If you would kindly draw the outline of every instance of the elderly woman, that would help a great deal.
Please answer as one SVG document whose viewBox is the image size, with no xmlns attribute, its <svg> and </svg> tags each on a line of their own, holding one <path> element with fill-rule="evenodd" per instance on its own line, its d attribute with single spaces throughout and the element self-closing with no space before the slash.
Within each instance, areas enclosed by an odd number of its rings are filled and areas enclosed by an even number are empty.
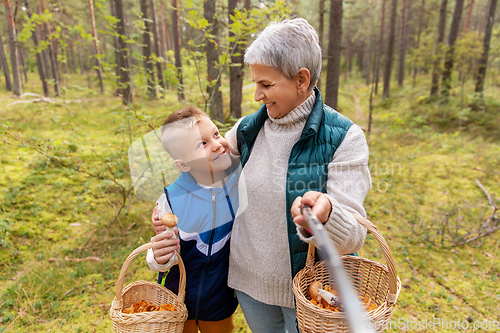
<svg viewBox="0 0 500 333">
<path fill-rule="evenodd" d="M 350 120 L 324 104 L 320 92 L 314 85 L 320 77 L 322 57 L 317 32 L 304 18 L 271 23 L 248 48 L 245 55 L 245 63 L 249 65 L 252 80 L 256 83 L 254 99 L 264 104 L 257 112 L 241 119 L 226 135 L 232 152 L 240 156 L 243 167 L 239 183 L 240 202 L 246 202 L 247 208 L 237 214 L 232 233 L 228 285 L 235 289 L 243 313 L 252 332 L 297 332 L 292 280 L 296 273 L 304 267 L 309 242 L 314 242 L 314 237 L 308 232 L 306 222 L 300 212 L 301 204 L 310 204 L 341 254 L 352 253 L 362 248 L 367 230 L 358 224 L 351 213 L 366 217 L 363 203 L 371 184 L 368 166 L 368 146 L 362 130 Z"/>
</svg>

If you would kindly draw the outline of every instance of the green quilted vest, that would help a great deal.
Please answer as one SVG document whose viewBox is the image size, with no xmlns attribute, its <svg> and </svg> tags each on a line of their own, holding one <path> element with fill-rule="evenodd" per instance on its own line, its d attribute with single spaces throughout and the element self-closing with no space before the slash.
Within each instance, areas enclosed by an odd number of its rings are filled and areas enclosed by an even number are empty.
<svg viewBox="0 0 500 333">
<path fill-rule="evenodd" d="M 293 202 L 297 196 L 301 196 L 306 192 L 310 190 L 326 193 L 326 186 L 328 175 L 328 164 L 332 161 L 335 151 L 341 144 L 353 122 L 324 103 L 318 89 L 314 87 L 316 94 L 315 104 L 306 122 L 300 138 L 294 145 L 291 151 L 288 163 L 286 203 L 287 211 L 287 225 L 292 277 L 304 267 L 308 249 L 308 244 L 300 240 L 296 232 L 296 228 L 292 218 L 290 210 Z M 237 144 L 241 157 L 242 167 L 247 162 L 259 131 L 268 117 L 265 104 L 256 113 L 246 116 L 240 123 L 237 130 Z"/>
</svg>

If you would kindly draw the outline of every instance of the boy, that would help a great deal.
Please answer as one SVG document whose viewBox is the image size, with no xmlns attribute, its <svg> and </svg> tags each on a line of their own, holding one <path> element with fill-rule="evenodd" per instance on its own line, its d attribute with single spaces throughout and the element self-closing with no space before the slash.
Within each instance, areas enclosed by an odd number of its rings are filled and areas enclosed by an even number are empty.
<svg viewBox="0 0 500 333">
<path fill-rule="evenodd" d="M 234 327 L 232 315 L 238 304 L 233 290 L 227 286 L 230 236 L 235 215 L 238 205 L 238 174 L 234 170 L 234 163 L 230 156 L 228 143 L 219 133 L 217 128 L 205 113 L 193 106 L 188 106 L 173 113 L 166 119 L 161 132 L 161 140 L 164 147 L 174 159 L 174 164 L 182 172 L 174 183 L 165 189 L 165 193 L 157 201 L 160 220 L 163 214 L 171 212 L 178 217 L 178 239 L 171 233 L 161 232 L 152 238 L 152 249 L 148 251 L 147 262 L 152 270 L 160 271 L 159 282 L 174 292 L 178 292 L 179 272 L 175 250 L 180 249 L 180 253 L 185 265 L 187 278 L 185 302 L 188 310 L 188 318 L 184 328 L 184 333 L 196 333 L 199 328 L 202 333 L 230 333 Z M 155 231 L 164 230 L 155 225 Z"/>
</svg>

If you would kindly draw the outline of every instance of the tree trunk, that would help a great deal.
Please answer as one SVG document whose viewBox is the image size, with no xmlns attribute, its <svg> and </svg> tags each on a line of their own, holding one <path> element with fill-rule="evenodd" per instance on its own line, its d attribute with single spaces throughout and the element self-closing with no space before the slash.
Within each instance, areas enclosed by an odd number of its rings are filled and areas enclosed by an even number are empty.
<svg viewBox="0 0 500 333">
<path fill-rule="evenodd" d="M 344 48 L 344 80 L 347 81 L 349 72 L 350 72 L 351 66 L 351 50 L 350 29 L 350 21 L 348 18 L 346 19 L 347 31 L 345 35 L 345 40 L 343 50 Z"/>
<path fill-rule="evenodd" d="M 377 52 L 374 77 L 375 86 L 374 90 L 374 94 L 377 95 L 378 93 L 378 84 L 380 72 L 381 62 L 382 57 L 383 53 L 384 35 L 385 9 L 386 0 L 382 0 L 381 7 L 381 19 L 378 45 L 377 48 Z"/>
<path fill-rule="evenodd" d="M 0 62 L 4 73 L 6 84 L 6 88 L 8 91 L 12 91 L 13 87 L 12 86 L 12 82 L 10 74 L 10 72 L 6 57 L 3 43 L 1 35 L 1 29 L 0 31 Z"/>
<path fill-rule="evenodd" d="M 442 89 L 441 93 L 444 98 L 448 98 L 451 87 L 451 75 L 454 63 L 454 44 L 457 38 L 459 32 L 460 22 L 463 10 L 464 0 L 456 0 L 455 8 L 449 34 L 448 43 L 449 48 L 448 49 L 445 56 L 445 61 L 442 79 Z"/>
<path fill-rule="evenodd" d="M 319 26 L 318 31 L 319 43 L 322 49 L 323 49 L 323 44 L 324 26 L 325 2 L 325 0 L 320 0 L 319 5 Z M 321 91 L 321 75 L 317 82 L 316 85 Z M 324 52 L 321 53 L 324 54 Z"/>
<path fill-rule="evenodd" d="M 325 103 L 335 109 L 338 107 L 338 94 L 339 84 L 341 52 L 343 3 L 342 0 L 331 0 L 329 34 L 328 57 L 327 74 L 327 78 L 325 92 Z"/>
<path fill-rule="evenodd" d="M 80 74 L 83 75 L 85 71 L 85 69 L 83 61 L 82 53 L 79 41 L 78 33 L 76 32 L 75 31 L 75 36 L 77 43 L 77 51 L 79 63 L 80 70 Z"/>
<path fill-rule="evenodd" d="M 229 68 L 230 88 L 230 114 L 236 118 L 240 118 L 242 114 L 241 106 L 242 100 L 243 74 L 243 61 L 242 50 L 240 46 L 240 36 L 235 36 L 230 30 L 229 34 L 229 38 L 234 40 L 230 48 L 234 48 L 231 54 L 231 64 Z M 228 0 L 228 13 L 231 24 L 233 23 L 231 16 L 234 15 L 238 0 Z"/>
<path fill-rule="evenodd" d="M 388 43 L 386 53 L 385 59 L 383 80 L 384 82 L 383 93 L 383 97 L 385 98 L 389 97 L 390 93 L 390 83 L 392 67 L 394 52 L 394 47 L 396 31 L 397 6 L 397 0 L 392 0 L 391 7 L 391 11 L 390 22 Z"/>
<path fill-rule="evenodd" d="M 43 61 L 41 52 L 37 52 L 36 54 L 36 58 L 37 66 L 44 93 L 44 96 L 48 97 L 49 95 L 49 89 L 44 69 Z M 39 47 L 39 42 L 38 35 L 36 27 L 33 31 L 32 36 L 35 48 L 38 49 Z M 28 17 L 31 19 L 32 15 L 32 11 L 30 5 L 30 1 L 28 0 L 23 1 L 25 2 Z"/>
<path fill-rule="evenodd" d="M 179 18 L 179 5 L 178 0 L 172 0 L 172 21 L 174 46 L 175 60 L 175 66 L 177 70 L 178 84 L 177 88 L 178 92 L 178 101 L 184 101 L 184 91 L 183 82 L 182 67 L 181 52 L 180 54 L 181 48 L 181 32 Z"/>
<path fill-rule="evenodd" d="M 151 13 L 153 24 L 154 49 L 155 55 L 156 53 L 157 58 L 161 57 L 161 43 L 159 34 L 159 30 L 157 17 L 156 12 L 155 0 L 150 0 L 151 9 L 152 13 Z M 156 63 L 157 71 L 157 75 L 160 87 L 164 90 L 165 88 L 165 84 L 163 74 L 163 61 L 158 60 Z"/>
<path fill-rule="evenodd" d="M 468 33 L 469 30 L 472 13 L 473 8 L 474 0 L 469 0 L 469 2 L 468 4 L 466 18 L 464 26 L 464 34 Z"/>
<path fill-rule="evenodd" d="M 9 39 L 10 51 L 10 57 L 13 75 L 13 94 L 16 96 L 20 96 L 22 93 L 21 78 L 18 60 L 19 59 L 18 52 L 18 45 L 16 35 L 15 25 L 13 16 L 12 7 L 10 0 L 4 0 L 6 16 L 7 16 L 7 22 Z"/>
<path fill-rule="evenodd" d="M 113 36 L 113 40 L 116 66 L 115 64 L 115 73 L 117 82 L 116 83 L 116 90 L 115 95 L 118 96 L 122 95 L 122 92 L 120 86 L 120 81 L 122 64 L 120 61 L 121 59 L 120 52 L 119 37 L 115 36 Z M 110 1 L 111 16 L 116 17 L 116 11 L 115 4 L 113 0 Z"/>
<path fill-rule="evenodd" d="M 147 88 L 148 96 L 152 98 L 156 97 L 156 90 L 154 74 L 154 69 L 152 55 L 152 48 L 150 35 L 151 33 L 151 26 L 147 12 L 148 12 L 148 5 L 147 0 L 140 0 L 140 8 L 142 15 L 142 19 L 144 23 L 145 27 L 144 31 L 142 33 L 142 38 L 143 42 L 142 46 L 142 50 L 144 61 L 144 66 L 146 73 L 147 84 Z"/>
<path fill-rule="evenodd" d="M 397 74 L 398 86 L 402 88 L 404 81 L 405 67 L 406 45 L 406 40 L 407 18 L 407 14 L 408 10 L 407 5 L 407 0 L 402 0 L 401 14 L 400 27 L 399 53 L 398 60 Z"/>
<path fill-rule="evenodd" d="M 162 35 L 161 33 L 163 44 L 163 52 L 165 60 L 167 60 L 167 51 L 172 49 L 171 43 L 170 40 L 170 35 L 168 29 L 168 24 L 166 19 L 164 6 L 163 1 L 164 0 L 160 0 L 160 9 L 162 21 L 161 29 Z"/>
<path fill-rule="evenodd" d="M 434 98 L 437 96 L 439 89 L 440 66 L 441 60 L 441 50 L 444 37 L 445 28 L 446 14 L 447 0 L 442 0 L 441 4 L 440 11 L 438 26 L 438 35 L 436 44 L 432 74 L 431 89 L 430 95 Z"/>
<path fill-rule="evenodd" d="M 209 32 L 213 37 L 205 41 L 205 48 L 207 60 L 207 81 L 208 85 L 207 90 L 209 96 L 208 105 L 210 112 L 210 117 L 214 120 L 224 123 L 225 121 L 223 107 L 222 94 L 220 90 L 221 82 L 221 71 L 219 61 L 218 47 L 217 43 L 218 29 L 218 25 L 215 18 L 216 12 L 216 0 L 204 0 L 204 17 L 209 24 Z"/>
<path fill-rule="evenodd" d="M 132 92 L 130 70 L 129 64 L 128 47 L 126 43 L 127 36 L 126 35 L 126 28 L 125 15 L 123 5 L 123 0 L 111 0 L 114 1 L 116 17 L 119 21 L 117 23 L 116 27 L 116 31 L 119 36 L 118 40 L 119 48 L 119 60 L 117 63 L 121 64 L 120 77 L 120 88 L 122 95 L 122 101 L 124 105 L 132 103 L 133 99 Z"/>
<path fill-rule="evenodd" d="M 417 39 L 415 49 L 418 49 L 419 47 L 421 35 L 423 28 L 423 21 L 425 10 L 425 0 L 422 0 L 422 2 L 419 20 L 418 29 Z M 417 67 L 414 63 L 413 68 L 413 85 L 415 88 L 416 83 Z"/>
<path fill-rule="evenodd" d="M 367 40 L 365 45 L 364 60 L 363 58 L 364 65 L 363 65 L 365 80 L 365 84 L 368 86 L 370 83 L 370 70 L 371 50 L 371 33 L 368 33 Z"/>
<path fill-rule="evenodd" d="M 55 47 L 53 40 L 51 36 L 51 30 L 49 24 L 45 22 L 42 25 L 44 29 L 44 34 L 48 39 L 49 45 L 48 45 L 50 64 L 52 75 L 54 82 L 54 89 L 56 96 L 60 96 L 59 78 L 58 71 L 58 65 Z M 44 5 L 44 1 L 41 0 L 38 7 L 39 16 L 45 11 Z"/>
<path fill-rule="evenodd" d="M 93 0 L 88 0 L 89 4 L 91 23 L 92 34 L 93 36 L 94 48 L 96 63 L 97 67 L 96 70 L 99 80 L 101 93 L 104 93 L 104 86 L 102 74 L 102 66 L 100 58 L 100 52 L 99 48 L 98 39 L 95 23 L 95 19 L 94 10 Z"/>
<path fill-rule="evenodd" d="M 18 45 L 18 49 L 19 61 L 22 68 L 23 76 L 24 74 L 25 83 L 29 82 L 28 81 L 26 65 L 24 58 L 24 56 L 23 52 L 22 47 Z M 22 81 L 21 82 L 22 84 Z"/>
<path fill-rule="evenodd" d="M 482 94 L 484 90 L 484 84 L 486 73 L 488 60 L 488 56 L 490 47 L 490 42 L 492 33 L 492 29 L 494 21 L 497 2 L 497 0 L 491 0 L 489 8 L 487 9 L 486 22 L 486 28 L 483 41 L 483 51 L 480 59 L 475 90 L 478 93 Z"/>
</svg>

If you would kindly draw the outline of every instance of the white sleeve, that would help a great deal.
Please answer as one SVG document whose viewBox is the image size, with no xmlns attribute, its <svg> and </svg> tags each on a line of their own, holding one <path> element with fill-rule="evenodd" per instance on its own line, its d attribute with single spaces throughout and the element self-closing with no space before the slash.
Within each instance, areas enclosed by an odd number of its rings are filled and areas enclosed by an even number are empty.
<svg viewBox="0 0 500 333">
<path fill-rule="evenodd" d="M 359 126 L 352 125 L 328 166 L 327 196 L 332 205 L 332 210 L 329 218 L 325 224 L 325 228 L 334 242 L 338 251 L 342 254 L 353 253 L 360 249 L 363 245 L 367 230 L 357 222 L 351 213 L 358 214 L 366 218 L 366 213 L 363 207 L 363 202 L 371 187 L 371 179 L 368 165 L 369 151 L 366 139 L 363 132 Z M 298 234 L 303 241 L 315 243 L 314 238 L 302 228 L 297 227 Z"/>
<path fill-rule="evenodd" d="M 235 156 L 240 156 L 237 145 L 237 130 L 239 125 L 244 117 L 239 119 L 235 125 L 225 134 L 225 138 L 228 142 L 230 149 L 231 153 Z"/>
<path fill-rule="evenodd" d="M 154 257 L 154 253 L 152 249 L 148 249 L 147 252 L 146 260 L 150 269 L 154 271 L 164 272 L 170 269 L 170 268 L 178 263 L 177 254 L 176 252 L 170 260 L 166 263 L 162 265 L 157 263 Z M 166 197 L 165 193 L 163 193 L 156 202 L 158 206 L 160 219 L 164 214 L 172 212 Z"/>
<path fill-rule="evenodd" d="M 162 216 L 167 213 L 172 213 L 172 211 L 166 198 L 166 196 L 164 192 L 158 199 L 156 202 L 157 205 L 159 210 L 159 218 L 161 219 Z"/>
<path fill-rule="evenodd" d="M 166 263 L 162 265 L 157 263 L 154 257 L 154 254 L 152 249 L 148 249 L 147 252 L 146 260 L 150 269 L 154 271 L 163 272 L 167 272 L 170 268 L 178 263 L 177 254 L 177 253 L 174 254 L 170 260 Z"/>
</svg>

